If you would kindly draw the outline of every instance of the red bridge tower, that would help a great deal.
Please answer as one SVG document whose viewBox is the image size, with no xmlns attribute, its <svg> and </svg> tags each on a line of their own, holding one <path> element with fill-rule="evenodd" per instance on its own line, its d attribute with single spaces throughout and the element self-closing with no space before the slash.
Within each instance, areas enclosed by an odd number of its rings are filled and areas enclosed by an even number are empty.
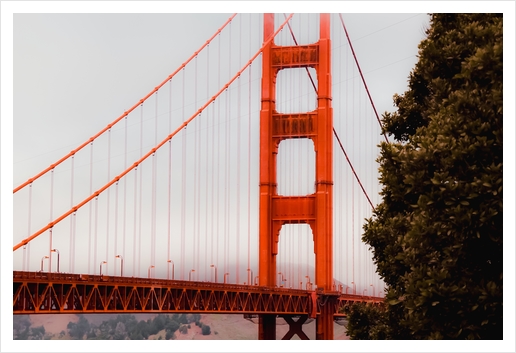
<svg viewBox="0 0 516 353">
<path fill-rule="evenodd" d="M 331 104 L 331 62 L 330 19 L 329 14 L 320 14 L 320 40 L 314 44 L 294 46 L 276 46 L 272 40 L 263 50 L 262 93 L 262 101 L 260 117 L 260 157 L 259 264 L 259 285 L 273 287 L 276 283 L 276 256 L 278 252 L 279 233 L 282 225 L 292 223 L 304 223 L 310 226 L 313 234 L 315 258 L 315 289 L 320 303 L 316 320 L 316 339 L 333 339 L 333 313 L 334 297 L 332 259 L 333 249 L 332 208 L 333 188 L 332 169 L 333 151 L 332 146 L 333 116 Z M 314 142 L 316 157 L 315 193 L 303 196 L 281 196 L 277 194 L 276 158 L 280 141 L 290 138 L 309 138 Z M 291 114 L 281 114 L 276 111 L 276 76 L 281 69 L 313 67 L 317 73 L 317 108 L 311 112 Z M 276 339 L 276 315 L 261 315 L 259 323 L 259 339 Z M 274 34 L 274 14 L 264 14 L 264 42 Z M 290 323 L 299 332 L 301 324 Z"/>
</svg>

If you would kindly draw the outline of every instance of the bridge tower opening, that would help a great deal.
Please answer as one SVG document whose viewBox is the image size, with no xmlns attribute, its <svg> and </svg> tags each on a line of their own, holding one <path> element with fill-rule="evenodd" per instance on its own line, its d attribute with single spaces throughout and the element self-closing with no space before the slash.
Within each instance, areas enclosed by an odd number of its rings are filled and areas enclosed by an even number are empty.
<svg viewBox="0 0 516 353">
<path fill-rule="evenodd" d="M 307 45 L 279 46 L 272 41 L 264 47 L 262 55 L 262 79 L 260 123 L 259 230 L 259 284 L 263 286 L 275 287 L 277 271 L 276 262 L 280 230 L 283 225 L 294 223 L 306 223 L 311 227 L 314 241 L 315 267 L 314 293 L 311 293 L 314 303 L 313 316 L 316 312 L 316 339 L 333 339 L 333 313 L 336 297 L 333 286 L 332 201 L 333 195 L 332 146 L 333 116 L 331 104 L 331 63 L 330 18 L 329 14 L 320 14 L 319 42 Z M 313 194 L 297 196 L 279 196 L 277 188 L 277 162 L 278 148 L 281 141 L 293 138 L 307 138 L 313 140 L 315 151 L 315 190 Z M 276 107 L 276 82 L 279 70 L 311 68 L 317 72 L 317 104 L 315 110 L 302 113 L 279 113 Z M 261 315 L 259 322 L 259 339 L 276 339 L 276 315 Z M 264 14 L 264 42 L 274 34 L 274 14 Z M 293 323 L 290 330 L 299 330 Z"/>
</svg>

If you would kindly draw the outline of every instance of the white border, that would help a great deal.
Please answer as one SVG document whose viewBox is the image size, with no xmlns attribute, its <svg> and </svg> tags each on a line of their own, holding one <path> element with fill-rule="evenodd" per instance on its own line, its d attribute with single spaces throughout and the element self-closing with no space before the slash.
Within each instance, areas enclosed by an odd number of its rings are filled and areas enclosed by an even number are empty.
<svg viewBox="0 0 516 353">
<path fill-rule="evenodd" d="M 514 217 L 506 216 L 504 220 L 505 237 L 504 256 L 505 274 L 504 293 L 508 300 L 504 304 L 504 341 L 456 342 L 429 342 L 406 345 L 399 342 L 361 342 L 347 341 L 317 342 L 283 341 L 242 343 L 222 341 L 197 341 L 193 342 L 177 341 L 126 341 L 122 342 L 100 341 L 82 341 L 80 345 L 72 341 L 12 341 L 11 297 L 12 243 L 12 167 L 13 65 L 13 13 L 171 13 L 184 12 L 199 13 L 199 8 L 205 13 L 238 12 L 294 12 L 393 13 L 436 12 L 504 12 L 504 97 L 508 103 L 504 107 L 505 116 L 511 117 L 503 121 L 510 138 L 505 139 L 505 172 L 507 181 L 504 186 L 506 196 L 505 213 L 514 216 L 514 162 L 515 140 L 511 135 L 514 130 L 514 62 L 515 4 L 511 1 L 394 1 L 245 1 L 176 1 L 108 1 L 104 2 L 66 1 L 1 1 L 1 8 L 1 149 L 1 223 L 2 274 L 1 279 L 2 290 L 1 305 L 2 310 L 1 325 L 2 332 L 1 351 L 30 351 L 51 352 L 72 351 L 83 352 L 96 350 L 124 352 L 186 350 L 198 349 L 217 352 L 258 351 L 270 350 L 303 352 L 318 351 L 361 351 L 380 350 L 386 352 L 437 351 L 448 350 L 468 352 L 493 351 L 515 351 L 514 336 L 514 269 L 515 265 L 514 246 Z"/>
</svg>

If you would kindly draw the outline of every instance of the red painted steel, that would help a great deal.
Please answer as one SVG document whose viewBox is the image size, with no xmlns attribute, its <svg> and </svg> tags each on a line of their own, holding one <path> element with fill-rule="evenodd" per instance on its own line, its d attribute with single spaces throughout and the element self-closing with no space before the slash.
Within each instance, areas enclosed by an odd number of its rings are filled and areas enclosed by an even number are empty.
<svg viewBox="0 0 516 353">
<path fill-rule="evenodd" d="M 115 313 L 147 313 L 151 312 L 170 313 L 192 313 L 263 314 L 267 313 L 269 317 L 274 318 L 278 315 L 296 316 L 303 315 L 311 318 L 326 305 L 324 296 L 318 295 L 314 292 L 294 289 L 204 282 L 183 281 L 127 277 L 37 272 L 13 271 L 13 314 Z M 381 299 L 334 293 L 338 304 L 331 307 L 336 316 L 343 316 L 342 310 L 345 306 L 355 302 L 379 303 Z"/>
<path fill-rule="evenodd" d="M 297 46 L 276 46 L 272 40 L 263 48 L 262 67 L 262 103 L 260 117 L 260 166 L 259 257 L 260 285 L 272 287 L 276 284 L 276 257 L 278 253 L 279 232 L 282 226 L 289 223 L 309 223 L 313 233 L 315 258 L 315 281 L 317 290 L 323 295 L 332 290 L 333 280 L 332 220 L 333 174 L 332 166 L 333 154 L 332 134 L 333 128 L 333 117 L 331 103 L 331 60 L 330 21 L 329 14 L 320 14 L 320 39 L 316 44 Z M 277 195 L 277 163 L 276 159 L 280 141 L 295 137 L 305 137 L 313 140 L 316 153 L 316 170 L 315 193 L 311 195 L 292 197 L 281 197 Z M 276 110 L 276 77 L 281 69 L 311 67 L 316 70 L 318 83 L 317 96 L 317 107 L 315 111 L 302 114 L 279 114 Z M 324 302 L 328 302 L 328 307 L 323 307 L 317 318 L 318 339 L 333 339 L 333 311 L 328 310 L 334 303 L 336 297 L 328 294 Z M 269 38 L 274 31 L 274 14 L 264 14 L 264 38 Z M 260 327 L 261 339 L 274 339 L 272 332 L 275 328 Z"/>
</svg>

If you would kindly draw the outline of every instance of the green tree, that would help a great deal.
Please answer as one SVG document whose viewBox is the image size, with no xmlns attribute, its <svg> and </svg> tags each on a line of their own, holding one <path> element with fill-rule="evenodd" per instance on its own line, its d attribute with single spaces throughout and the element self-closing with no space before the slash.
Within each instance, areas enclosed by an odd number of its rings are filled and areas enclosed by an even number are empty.
<svg viewBox="0 0 516 353">
<path fill-rule="evenodd" d="M 385 321 L 389 327 L 385 331 L 386 338 L 403 339 L 502 339 L 503 279 L 502 249 L 503 245 L 503 146 L 502 131 L 503 103 L 503 18 L 501 14 L 433 14 L 426 38 L 419 44 L 419 60 L 409 78 L 409 90 L 393 99 L 399 111 L 383 116 L 385 131 L 394 136 L 397 142 L 382 144 L 379 158 L 383 200 L 364 227 L 363 240 L 371 246 L 379 273 L 387 285 Z"/>
<path fill-rule="evenodd" d="M 203 324 L 202 327 L 202 334 L 205 335 L 210 335 L 211 331 L 211 330 L 210 326 L 206 325 Z"/>
<path fill-rule="evenodd" d="M 90 325 L 88 321 L 83 315 L 79 315 L 79 319 L 77 323 L 69 322 L 67 326 L 69 333 L 72 338 L 79 339 L 83 339 L 84 335 L 88 333 L 90 330 Z"/>
<path fill-rule="evenodd" d="M 167 332 L 169 332 L 173 333 L 179 329 L 180 325 L 177 321 L 171 320 L 166 324 L 165 328 Z"/>
<path fill-rule="evenodd" d="M 126 339 L 127 335 L 126 328 L 123 322 L 119 321 L 116 326 L 114 336 L 113 334 L 113 339 L 116 340 L 122 340 Z"/>
<path fill-rule="evenodd" d="M 173 332 L 169 331 L 166 331 L 166 334 L 165 339 L 168 340 L 174 339 L 174 335 L 175 336 Z"/>
<path fill-rule="evenodd" d="M 187 325 L 183 324 L 179 327 L 179 332 L 183 334 L 186 334 L 188 331 Z"/>
<path fill-rule="evenodd" d="M 379 339 L 387 339 L 388 327 L 386 321 L 386 316 L 383 309 L 380 307 L 358 302 L 352 305 L 346 312 L 348 321 L 346 334 L 354 339 L 364 340 Z"/>
<path fill-rule="evenodd" d="M 32 336 L 34 336 L 38 338 L 36 339 L 41 339 L 43 338 L 45 334 L 45 330 L 44 326 L 41 326 L 37 327 L 33 327 L 32 330 Z"/>
</svg>

